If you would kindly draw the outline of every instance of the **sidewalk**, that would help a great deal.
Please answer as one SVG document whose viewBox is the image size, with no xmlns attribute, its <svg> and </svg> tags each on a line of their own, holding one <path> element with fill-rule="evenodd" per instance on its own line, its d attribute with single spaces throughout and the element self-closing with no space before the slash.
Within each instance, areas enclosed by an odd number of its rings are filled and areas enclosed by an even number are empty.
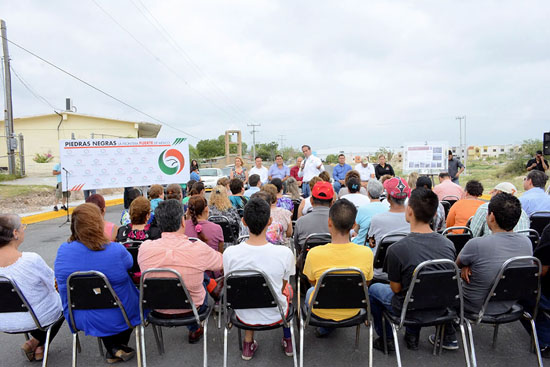
<svg viewBox="0 0 550 367">
<path fill-rule="evenodd" d="M 14 180 L 8 181 L 2 181 L 1 184 L 4 185 L 43 185 L 50 186 L 55 188 L 57 183 L 55 176 L 51 175 L 52 176 L 28 176 Z"/>
</svg>

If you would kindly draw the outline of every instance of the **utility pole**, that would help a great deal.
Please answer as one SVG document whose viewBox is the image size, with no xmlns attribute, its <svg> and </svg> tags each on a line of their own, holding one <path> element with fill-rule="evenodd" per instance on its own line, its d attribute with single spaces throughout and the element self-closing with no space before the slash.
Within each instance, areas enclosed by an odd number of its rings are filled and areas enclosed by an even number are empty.
<svg viewBox="0 0 550 367">
<path fill-rule="evenodd" d="M 455 119 L 459 120 L 460 140 L 460 149 L 462 153 L 463 157 L 460 157 L 464 160 L 464 164 L 466 167 L 468 151 L 467 153 L 466 134 L 466 117 L 465 115 L 463 116 L 459 116 Z M 463 131 L 462 126 L 462 120 L 464 120 L 464 144 L 463 146 L 462 131 Z"/>
<path fill-rule="evenodd" d="M 255 136 L 257 132 L 260 132 L 254 128 L 261 126 L 261 124 L 247 124 L 247 126 L 252 127 L 252 129 L 251 133 L 253 136 L 253 160 L 256 156 L 256 151 L 255 147 L 256 143 Z"/>
<path fill-rule="evenodd" d="M 286 140 L 285 135 L 279 135 L 280 144 L 280 148 L 281 152 L 284 146 L 284 141 Z"/>
<path fill-rule="evenodd" d="M 5 109 L 4 113 L 5 117 L 5 129 L 9 172 L 9 174 L 15 174 L 15 153 L 16 141 L 14 136 L 12 103 L 11 88 L 11 82 L 10 61 L 8 49 L 7 32 L 6 24 L 4 20 L 0 20 L 1 26 L 1 31 L 3 50 L 4 73 L 5 87 Z"/>
</svg>

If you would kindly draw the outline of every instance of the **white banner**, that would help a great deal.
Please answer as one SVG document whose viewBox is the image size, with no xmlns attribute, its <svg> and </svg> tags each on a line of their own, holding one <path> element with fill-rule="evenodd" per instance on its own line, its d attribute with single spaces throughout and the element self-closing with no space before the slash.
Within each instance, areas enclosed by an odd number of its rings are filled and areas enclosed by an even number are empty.
<svg viewBox="0 0 550 367">
<path fill-rule="evenodd" d="M 405 145 L 403 169 L 406 172 L 415 172 L 427 174 L 435 174 L 447 170 L 448 161 L 447 146 L 447 142 L 425 142 L 427 143 L 411 144 Z"/>
<path fill-rule="evenodd" d="M 151 139 L 140 138 L 136 139 L 104 139 L 82 140 L 60 140 L 60 153 L 62 185 L 64 191 L 76 191 L 94 189 L 141 186 L 156 184 L 185 183 L 190 179 L 189 162 L 189 146 L 186 138 L 155 138 Z"/>
</svg>

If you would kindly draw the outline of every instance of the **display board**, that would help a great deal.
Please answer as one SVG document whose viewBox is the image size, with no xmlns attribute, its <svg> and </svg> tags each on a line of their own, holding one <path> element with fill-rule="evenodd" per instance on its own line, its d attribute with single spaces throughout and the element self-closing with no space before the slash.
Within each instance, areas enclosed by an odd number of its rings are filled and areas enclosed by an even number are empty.
<svg viewBox="0 0 550 367">
<path fill-rule="evenodd" d="M 139 138 L 135 139 L 102 139 L 80 140 L 60 140 L 60 155 L 62 186 L 64 191 L 76 191 L 94 189 L 141 186 L 156 184 L 185 183 L 190 179 L 189 163 L 189 146 L 186 138 Z"/>
<path fill-rule="evenodd" d="M 425 142 L 427 143 L 409 144 L 405 145 L 403 169 L 406 172 L 416 172 L 424 174 L 435 174 L 447 170 L 448 162 L 448 146 L 446 142 Z"/>
</svg>

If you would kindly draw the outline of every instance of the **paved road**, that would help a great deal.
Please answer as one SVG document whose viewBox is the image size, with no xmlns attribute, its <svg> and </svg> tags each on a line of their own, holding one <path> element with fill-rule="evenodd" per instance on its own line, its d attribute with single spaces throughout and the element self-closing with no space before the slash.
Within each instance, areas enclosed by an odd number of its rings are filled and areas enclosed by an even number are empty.
<svg viewBox="0 0 550 367">
<path fill-rule="evenodd" d="M 325 339 L 316 339 L 311 327 L 306 330 L 304 364 L 310 366 L 351 366 L 368 365 L 368 335 L 366 327 L 362 329 L 359 348 L 356 352 L 353 345 L 355 334 L 354 329 L 340 329 Z M 475 327 L 474 332 L 479 366 L 536 366 L 536 356 L 528 352 L 529 340 L 523 328 L 518 323 L 500 327 L 497 349 L 491 350 L 492 328 L 485 326 Z M 202 344 L 194 345 L 187 344 L 187 328 L 165 329 L 164 333 L 166 354 L 160 356 L 157 351 L 152 331 L 150 327 L 145 330 L 148 366 L 197 366 L 202 364 Z M 229 366 L 292 366 L 292 359 L 284 355 L 280 347 L 281 330 L 269 331 L 258 333 L 256 337 L 259 343 L 259 350 L 252 361 L 246 362 L 241 359 L 237 345 L 237 332 L 233 328 L 229 334 Z M 69 237 L 70 227 L 66 225 L 59 227 L 63 220 L 57 219 L 28 226 L 25 242 L 20 248 L 24 251 L 31 251 L 39 253 L 49 265 L 53 266 L 58 246 Z M 402 350 L 403 366 L 461 366 L 465 365 L 462 351 L 443 351 L 442 356 L 436 357 L 431 355 L 431 346 L 427 340 L 428 335 L 433 332 L 433 327 L 422 330 L 420 350 L 415 352 Z M 0 334 L 0 366 L 30 366 L 18 350 L 24 339 L 19 335 Z M 69 366 L 71 362 L 71 337 L 68 327 L 64 325 L 52 345 L 50 355 L 50 366 Z M 223 329 L 219 330 L 215 327 L 215 323 L 212 319 L 209 324 L 208 341 L 209 366 L 221 366 L 223 359 Z M 92 337 L 81 337 L 82 352 L 79 356 L 79 366 L 106 366 L 104 359 L 99 356 L 96 339 Z M 386 356 L 374 350 L 374 366 L 396 366 L 395 355 Z M 121 206 L 107 208 L 107 220 L 116 222 L 120 216 Z M 136 359 L 125 363 L 125 365 L 136 366 Z M 134 338 L 130 345 L 136 344 Z M 402 340 L 400 345 L 404 348 Z"/>
</svg>

